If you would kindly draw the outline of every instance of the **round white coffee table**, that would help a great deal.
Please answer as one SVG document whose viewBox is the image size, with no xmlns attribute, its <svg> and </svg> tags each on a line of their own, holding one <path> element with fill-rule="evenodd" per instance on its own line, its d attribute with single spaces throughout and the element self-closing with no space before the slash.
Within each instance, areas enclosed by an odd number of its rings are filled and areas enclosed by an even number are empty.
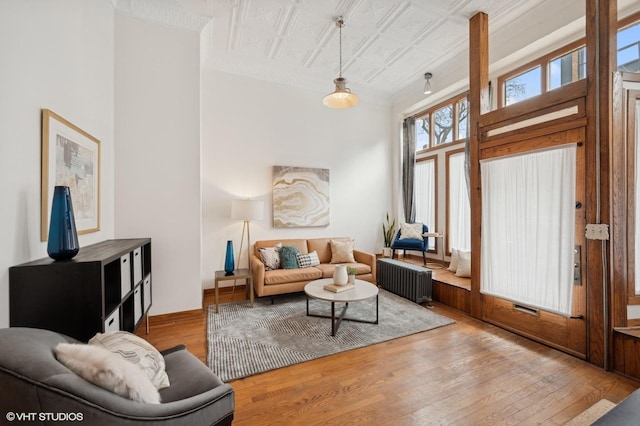
<svg viewBox="0 0 640 426">
<path fill-rule="evenodd" d="M 355 279 L 354 287 L 344 291 L 338 292 L 334 292 L 324 289 L 325 285 L 333 283 L 333 278 L 310 281 L 305 287 L 304 290 L 307 296 L 306 305 L 306 314 L 309 316 L 331 319 L 331 336 L 335 335 L 342 321 L 348 321 L 374 324 L 378 324 L 378 287 L 370 282 Z M 344 316 L 350 302 L 362 301 L 376 296 L 376 316 L 374 321 L 363 320 L 352 318 L 345 318 Z M 309 297 L 330 302 L 331 302 L 331 316 L 312 314 L 309 311 Z M 342 302 L 346 304 L 341 312 L 336 318 L 335 305 L 336 302 Z"/>
</svg>

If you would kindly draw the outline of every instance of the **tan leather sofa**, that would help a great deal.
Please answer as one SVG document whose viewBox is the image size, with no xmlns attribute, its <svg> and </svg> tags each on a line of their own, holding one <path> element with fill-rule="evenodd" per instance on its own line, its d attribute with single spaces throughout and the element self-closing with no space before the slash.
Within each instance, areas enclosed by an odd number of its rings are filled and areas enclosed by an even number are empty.
<svg viewBox="0 0 640 426">
<path fill-rule="evenodd" d="M 349 241 L 349 238 L 315 238 L 313 239 L 288 239 L 256 241 L 251 259 L 254 290 L 258 297 L 303 291 L 306 284 L 311 281 L 323 278 L 332 278 L 335 265 L 330 263 L 332 255 L 330 241 L 334 240 L 341 241 Z M 320 261 L 320 265 L 305 268 L 289 269 L 265 270 L 265 266 L 260 257 L 258 249 L 264 247 L 275 247 L 279 242 L 284 246 L 296 246 L 303 255 L 316 251 Z M 357 271 L 356 278 L 376 284 L 376 255 L 354 249 L 353 252 L 356 263 L 346 263 L 347 266 L 355 267 Z"/>
</svg>

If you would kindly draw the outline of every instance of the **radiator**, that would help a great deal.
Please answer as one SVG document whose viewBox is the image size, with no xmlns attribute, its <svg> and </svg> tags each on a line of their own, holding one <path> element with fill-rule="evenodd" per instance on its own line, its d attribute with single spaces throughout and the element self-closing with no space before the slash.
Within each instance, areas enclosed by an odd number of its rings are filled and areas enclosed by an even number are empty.
<svg viewBox="0 0 640 426">
<path fill-rule="evenodd" d="M 382 288 L 400 296 L 408 299 L 417 303 L 426 302 L 430 307 L 432 300 L 432 281 L 431 270 L 423 267 L 391 259 L 377 259 L 377 282 Z"/>
</svg>

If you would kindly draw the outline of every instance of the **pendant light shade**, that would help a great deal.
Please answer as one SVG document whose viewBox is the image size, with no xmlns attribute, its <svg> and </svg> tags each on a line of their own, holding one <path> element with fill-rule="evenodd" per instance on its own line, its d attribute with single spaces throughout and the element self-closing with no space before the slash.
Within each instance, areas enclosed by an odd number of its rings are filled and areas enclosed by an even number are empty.
<svg viewBox="0 0 640 426">
<path fill-rule="evenodd" d="M 346 87 L 347 81 L 346 79 L 342 77 L 342 28 L 344 25 L 344 21 L 342 17 L 338 17 L 336 20 L 336 25 L 339 29 L 339 43 L 340 47 L 339 60 L 339 78 L 334 79 L 335 89 L 334 91 L 323 98 L 323 104 L 328 107 L 338 109 L 343 109 L 353 107 L 359 103 L 359 99 L 355 94 L 351 93 L 350 89 Z"/>
<path fill-rule="evenodd" d="M 431 81 L 430 81 L 432 77 L 432 73 L 428 72 L 424 74 L 424 77 L 426 81 L 424 87 L 424 94 L 431 94 L 432 92 Z"/>
<path fill-rule="evenodd" d="M 341 109 L 353 107 L 359 103 L 359 98 L 355 94 L 351 93 L 350 89 L 346 88 L 346 79 L 339 77 L 334 80 L 335 88 L 334 92 L 324 97 L 322 102 L 326 106 L 332 108 Z"/>
</svg>

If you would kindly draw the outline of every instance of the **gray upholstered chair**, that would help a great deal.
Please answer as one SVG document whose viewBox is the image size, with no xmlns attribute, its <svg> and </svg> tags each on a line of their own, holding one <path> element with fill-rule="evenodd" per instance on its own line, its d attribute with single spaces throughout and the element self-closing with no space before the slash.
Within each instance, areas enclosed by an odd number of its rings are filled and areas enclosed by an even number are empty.
<svg viewBox="0 0 640 426">
<path fill-rule="evenodd" d="M 0 328 L 0 386 L 2 393 L 0 400 L 0 411 L 4 419 L 6 413 L 57 413 L 81 415 L 82 421 L 68 422 L 91 425 L 231 425 L 234 411 L 234 392 L 230 385 L 224 383 L 182 345 L 162 352 L 171 386 L 160 390 L 162 404 L 144 404 L 119 396 L 93 384 L 76 375 L 55 358 L 53 348 L 60 342 L 79 343 L 74 339 L 52 331 L 28 328 Z M 40 421 L 36 418 L 38 424 L 66 424 L 59 421 Z"/>
</svg>

